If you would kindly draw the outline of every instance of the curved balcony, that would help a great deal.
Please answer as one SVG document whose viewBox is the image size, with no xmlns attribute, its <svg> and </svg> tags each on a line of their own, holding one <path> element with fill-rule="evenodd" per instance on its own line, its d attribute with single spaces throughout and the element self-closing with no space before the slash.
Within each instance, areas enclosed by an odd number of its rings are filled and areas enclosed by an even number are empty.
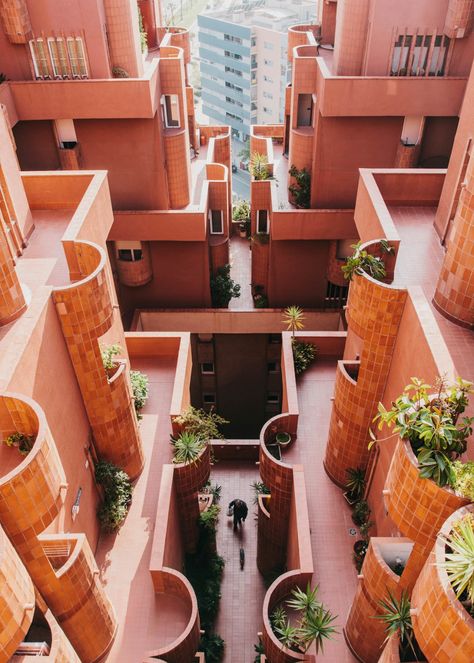
<svg viewBox="0 0 474 663">
<path fill-rule="evenodd" d="M 113 317 L 113 304 L 107 280 L 106 267 L 107 260 L 105 250 L 92 242 L 81 241 L 74 242 L 75 258 L 77 265 L 77 272 L 81 280 L 64 287 L 54 288 L 52 294 L 62 326 L 64 335 L 69 346 L 76 334 L 83 336 L 88 334 L 98 338 L 111 328 Z"/>
<path fill-rule="evenodd" d="M 312 126 L 303 126 L 290 129 L 289 157 L 288 161 L 290 165 L 295 165 L 298 170 L 306 169 L 311 173 L 312 166 L 314 131 Z"/>
<path fill-rule="evenodd" d="M 29 398 L 14 393 L 6 393 L 0 396 L 0 434 L 3 441 L 12 433 L 19 432 L 32 437 L 32 448 L 26 456 L 22 455 L 17 448 L 11 448 L 1 442 L 0 449 L 0 520 L 8 535 L 15 540 L 18 553 L 22 556 L 29 556 L 37 535 L 45 529 L 58 515 L 63 503 L 63 491 L 67 486 L 63 469 L 43 411 L 39 405 Z"/>
<path fill-rule="evenodd" d="M 319 41 L 321 34 L 321 26 L 312 24 L 312 25 L 301 24 L 288 27 L 288 61 L 293 62 L 293 50 L 295 47 L 315 44 L 317 39 Z"/>
<path fill-rule="evenodd" d="M 190 35 L 188 28 L 170 26 L 161 26 L 157 28 L 157 40 L 159 45 L 176 47 L 182 49 L 184 53 L 184 62 L 188 64 L 191 60 Z"/>
<path fill-rule="evenodd" d="M 112 298 L 108 283 L 107 260 L 105 250 L 90 242 L 72 242 L 68 258 L 69 265 L 74 264 L 74 272 L 82 279 L 66 287 L 58 287 L 53 290 L 53 297 L 92 429 L 99 455 L 124 469 L 132 479 L 137 477 L 143 466 L 143 453 L 125 366 L 119 371 L 114 380 L 108 380 L 104 370 L 99 345 L 99 338 L 112 327 L 114 314 Z"/>
<path fill-rule="evenodd" d="M 153 277 L 153 272 L 149 242 L 143 242 L 141 246 L 142 252 L 142 258 L 139 260 L 127 261 L 117 258 L 115 262 L 116 267 L 120 283 L 129 287 L 139 287 L 145 285 L 151 281 Z"/>
<path fill-rule="evenodd" d="M 39 587 L 61 626 L 65 631 L 80 660 L 86 663 L 92 663 L 101 659 L 111 646 L 117 626 L 114 610 L 99 579 L 99 573 L 90 547 L 84 534 L 60 534 L 56 535 L 44 534 L 38 537 L 50 566 L 49 576 L 43 579 L 44 586 Z"/>
<path fill-rule="evenodd" d="M 409 537 L 422 548 L 427 556 L 435 540 L 436 535 L 445 521 L 454 511 L 467 504 L 468 500 L 458 496 L 450 489 L 445 487 L 441 488 L 433 480 L 420 478 L 417 460 L 408 441 L 399 440 L 393 456 L 386 483 L 385 499 L 388 511 L 390 516 L 403 535 Z"/>
<path fill-rule="evenodd" d="M 0 527 L 0 660 L 8 661 L 22 641 L 30 626 L 34 616 L 35 596 L 34 586 L 28 573 L 7 537 Z"/>
<path fill-rule="evenodd" d="M 377 663 L 386 635 L 385 626 L 382 621 L 374 619 L 374 615 L 381 614 L 383 610 L 379 606 L 379 601 L 387 597 L 389 591 L 395 597 L 400 597 L 403 584 L 401 577 L 396 574 L 389 565 L 389 561 L 399 555 L 406 563 L 413 545 L 409 539 L 377 538 L 372 537 L 367 551 L 359 578 L 359 582 L 344 631 L 347 644 L 356 657 L 366 663 Z M 370 639 L 366 636 L 370 632 Z"/>
<path fill-rule="evenodd" d="M 378 663 L 400 663 L 399 640 L 398 636 L 392 636 L 388 640 L 379 659 L 378 658 Z"/>
<path fill-rule="evenodd" d="M 10 254 L 6 239 L 0 226 L 0 326 L 8 324 L 20 316 L 26 308 L 26 304 L 23 292 L 17 276 L 14 264 Z"/>
<path fill-rule="evenodd" d="M 213 274 L 221 267 L 229 263 L 229 237 L 225 235 L 211 235 L 209 239 L 210 260 Z"/>
<path fill-rule="evenodd" d="M 185 207 L 189 204 L 191 199 L 189 175 L 188 169 L 186 165 L 189 159 L 189 151 L 188 146 L 189 140 L 186 126 L 181 128 L 173 129 L 166 129 L 164 132 L 164 141 L 165 155 L 167 166 L 168 189 L 171 209 L 177 209 Z"/>
<path fill-rule="evenodd" d="M 292 651 L 284 647 L 275 635 L 272 630 L 270 622 L 270 616 L 273 611 L 286 597 L 290 595 L 291 590 L 296 586 L 305 591 L 307 583 L 311 581 L 312 574 L 303 573 L 299 570 L 286 572 L 275 580 L 268 590 L 265 596 L 263 606 L 263 620 L 262 637 L 265 653 L 268 661 L 272 663 L 291 663 L 295 661 L 315 661 L 312 650 L 306 654 Z"/>
<path fill-rule="evenodd" d="M 458 509 L 443 525 L 430 554 L 417 581 L 412 595 L 413 625 L 416 638 L 425 655 L 429 661 L 448 661 L 452 663 L 468 663 L 474 660 L 474 620 L 456 597 L 445 569 L 441 566 L 445 559 L 445 536 L 449 535 L 454 523 L 462 516 L 474 512 L 474 506 Z"/>
<path fill-rule="evenodd" d="M 200 638 L 200 626 L 197 600 L 193 588 L 185 576 L 174 569 L 167 567 L 154 571 L 153 579 L 155 591 L 164 593 L 168 596 L 175 596 L 187 605 L 189 613 L 189 619 L 186 627 L 180 636 L 171 643 L 156 650 L 147 652 L 143 663 L 156 663 L 156 658 L 165 660 L 169 663 L 181 663 L 194 660 Z"/>
</svg>

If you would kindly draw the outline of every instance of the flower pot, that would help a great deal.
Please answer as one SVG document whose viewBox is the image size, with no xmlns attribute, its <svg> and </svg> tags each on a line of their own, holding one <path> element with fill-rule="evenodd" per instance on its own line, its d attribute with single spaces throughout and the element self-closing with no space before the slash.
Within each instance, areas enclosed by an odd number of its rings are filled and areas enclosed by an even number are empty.
<svg viewBox="0 0 474 663">
<path fill-rule="evenodd" d="M 356 555 L 361 558 L 365 557 L 365 555 L 367 551 L 368 545 L 367 541 L 360 539 L 355 542 L 353 546 L 353 550 L 355 554 Z"/>
<path fill-rule="evenodd" d="M 291 442 L 291 436 L 289 433 L 285 432 L 280 432 L 276 434 L 276 443 L 281 447 L 287 447 Z"/>
</svg>

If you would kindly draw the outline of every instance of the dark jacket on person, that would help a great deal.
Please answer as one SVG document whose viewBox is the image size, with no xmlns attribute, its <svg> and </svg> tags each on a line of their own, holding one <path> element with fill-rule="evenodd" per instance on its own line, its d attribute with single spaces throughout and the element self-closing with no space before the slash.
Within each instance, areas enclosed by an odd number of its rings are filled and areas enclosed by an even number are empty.
<svg viewBox="0 0 474 663">
<path fill-rule="evenodd" d="M 229 503 L 229 509 L 233 509 L 234 521 L 238 521 L 243 520 L 244 522 L 248 514 L 248 508 L 245 502 L 239 499 L 236 499 Z"/>
</svg>

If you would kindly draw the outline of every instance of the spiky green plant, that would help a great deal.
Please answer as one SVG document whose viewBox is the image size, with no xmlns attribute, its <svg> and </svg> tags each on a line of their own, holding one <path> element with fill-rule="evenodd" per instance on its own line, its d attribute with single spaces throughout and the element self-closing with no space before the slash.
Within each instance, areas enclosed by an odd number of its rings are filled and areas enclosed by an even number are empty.
<svg viewBox="0 0 474 663">
<path fill-rule="evenodd" d="M 314 642 L 316 647 L 316 652 L 323 651 L 323 647 L 324 641 L 330 639 L 337 632 L 336 627 L 332 625 L 336 617 L 327 609 L 321 606 L 315 611 L 308 611 L 305 615 L 297 631 L 298 638 L 302 645 L 304 651 L 306 652 L 311 644 Z"/>
<path fill-rule="evenodd" d="M 282 606 L 277 606 L 273 611 L 270 616 L 270 621 L 273 632 L 278 628 L 284 628 L 287 621 L 287 614 Z"/>
<path fill-rule="evenodd" d="M 347 468 L 346 471 L 347 478 L 346 485 L 348 492 L 353 499 L 358 500 L 363 496 L 366 484 L 366 480 L 365 475 L 366 473 L 364 468 L 356 467 L 358 468 Z"/>
<path fill-rule="evenodd" d="M 293 626 L 286 620 L 281 626 L 275 628 L 275 632 L 278 638 L 281 643 L 285 648 L 290 649 L 298 645 L 298 628 Z"/>
<path fill-rule="evenodd" d="M 291 590 L 291 594 L 293 598 L 286 601 L 288 607 L 296 611 L 310 612 L 314 612 L 320 609 L 321 603 L 317 600 L 318 584 L 312 590 L 309 581 L 305 591 L 297 587 Z"/>
<path fill-rule="evenodd" d="M 455 523 L 451 532 L 446 539 L 446 544 L 450 552 L 446 552 L 445 560 L 442 564 L 446 571 L 452 586 L 458 598 L 466 591 L 470 602 L 474 605 L 474 515 L 468 514 Z"/>
<path fill-rule="evenodd" d="M 174 448 L 173 453 L 173 462 L 177 464 L 188 464 L 198 462 L 199 457 L 208 442 L 202 439 L 192 432 L 184 431 L 175 439 L 173 438 L 171 442 Z"/>
<path fill-rule="evenodd" d="M 411 606 L 409 597 L 407 592 L 403 591 L 399 600 L 387 589 L 387 597 L 377 602 L 384 612 L 372 617 L 378 619 L 384 623 L 386 634 L 385 643 L 393 636 L 398 634 L 400 642 L 400 646 L 404 648 L 408 647 L 414 655 L 417 661 L 417 655 L 415 649 L 413 629 L 410 612 Z"/>
<path fill-rule="evenodd" d="M 370 254 L 366 250 L 361 248 L 361 243 L 359 242 L 351 246 L 353 247 L 354 253 L 346 258 L 346 262 L 341 268 L 345 279 L 351 281 L 355 274 L 360 274 L 364 272 L 373 278 L 381 281 L 386 275 L 385 264 L 381 258 Z"/>
<path fill-rule="evenodd" d="M 266 155 L 256 152 L 252 152 L 250 159 L 250 172 L 255 180 L 266 180 L 270 178 L 268 159 Z"/>
<path fill-rule="evenodd" d="M 287 325 L 287 330 L 292 332 L 292 338 L 296 337 L 295 336 L 295 332 L 304 329 L 304 322 L 305 318 L 303 309 L 298 306 L 289 306 L 285 309 L 282 321 Z"/>
</svg>

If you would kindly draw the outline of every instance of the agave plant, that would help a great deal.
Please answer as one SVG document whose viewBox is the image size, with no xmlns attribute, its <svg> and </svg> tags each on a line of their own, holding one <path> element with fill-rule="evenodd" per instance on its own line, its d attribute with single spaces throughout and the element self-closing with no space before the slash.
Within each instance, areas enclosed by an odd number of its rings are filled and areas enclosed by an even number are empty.
<svg viewBox="0 0 474 663">
<path fill-rule="evenodd" d="M 300 625 L 297 630 L 298 637 L 303 646 L 305 653 L 314 641 L 316 648 L 316 652 L 323 651 L 323 644 L 325 639 L 331 639 L 332 635 L 337 633 L 336 627 L 331 624 L 337 618 L 328 610 L 321 606 L 315 611 L 310 611 L 306 613 Z"/>
<path fill-rule="evenodd" d="M 385 611 L 382 613 L 373 617 L 384 622 L 387 635 L 385 639 L 384 644 L 393 636 L 398 634 L 402 649 L 409 649 L 413 654 L 416 660 L 418 660 L 415 645 L 413 629 L 410 612 L 411 609 L 410 600 L 406 591 L 402 592 L 400 600 L 393 596 L 389 589 L 387 591 L 388 597 L 379 601 L 379 606 Z"/>
<path fill-rule="evenodd" d="M 474 515 L 468 514 L 455 523 L 451 532 L 446 540 L 446 544 L 450 551 L 446 553 L 444 563 L 441 564 L 445 569 L 458 598 L 460 598 L 465 591 L 469 601 L 474 605 Z"/>
<path fill-rule="evenodd" d="M 364 492 L 366 484 L 365 473 L 365 469 L 359 467 L 357 468 L 347 468 L 346 471 L 347 479 L 346 483 L 346 487 L 351 498 L 357 501 L 361 498 Z"/>
<path fill-rule="evenodd" d="M 191 432 L 187 431 L 182 431 L 178 438 L 171 440 L 174 450 L 173 462 L 177 464 L 188 464 L 197 462 L 200 454 L 205 447 L 207 442 Z"/>
<path fill-rule="evenodd" d="M 291 590 L 293 598 L 286 601 L 287 605 L 295 611 L 315 612 L 321 608 L 321 603 L 317 600 L 318 584 L 312 590 L 309 581 L 306 588 L 306 592 L 297 587 Z"/>
<path fill-rule="evenodd" d="M 304 328 L 304 324 L 303 322 L 305 318 L 303 309 L 298 306 L 290 306 L 285 309 L 283 318 L 283 322 L 287 325 L 287 330 L 292 331 L 292 337 L 295 338 L 295 332 Z"/>
<path fill-rule="evenodd" d="M 298 645 L 298 634 L 299 636 L 298 628 L 293 626 L 286 620 L 281 626 L 275 628 L 275 632 L 283 646 L 288 649 Z"/>
<path fill-rule="evenodd" d="M 266 155 L 256 152 L 252 152 L 250 159 L 250 172 L 255 180 L 265 180 L 269 179 L 270 175 L 269 170 L 268 158 Z"/>
<path fill-rule="evenodd" d="M 277 606 L 273 611 L 270 616 L 270 622 L 273 630 L 284 628 L 286 624 L 287 620 L 287 614 L 282 606 Z"/>
</svg>

